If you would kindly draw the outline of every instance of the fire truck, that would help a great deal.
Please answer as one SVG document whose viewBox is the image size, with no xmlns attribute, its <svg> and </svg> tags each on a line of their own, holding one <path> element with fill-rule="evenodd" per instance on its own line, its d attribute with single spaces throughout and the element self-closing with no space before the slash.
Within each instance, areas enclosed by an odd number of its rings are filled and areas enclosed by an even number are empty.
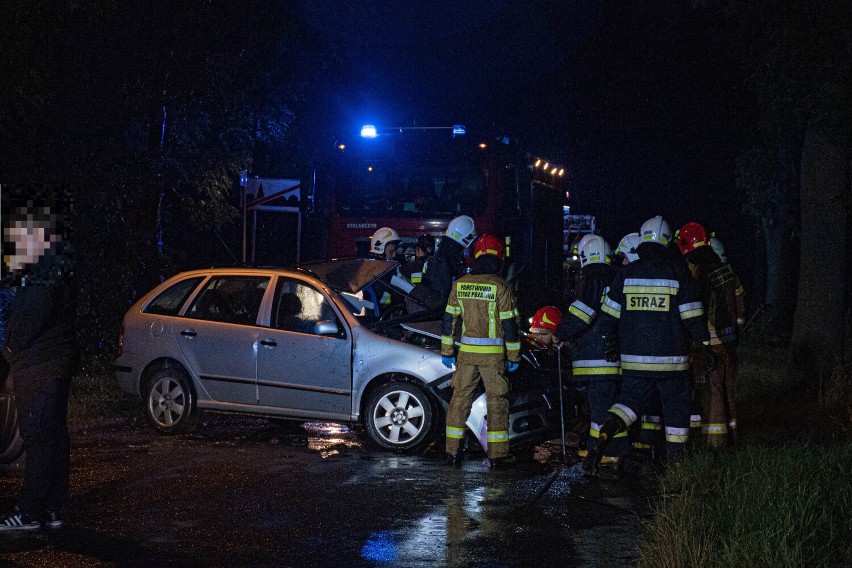
<svg viewBox="0 0 852 568">
<path fill-rule="evenodd" d="M 312 194 L 327 226 L 327 258 L 362 256 L 368 252 L 370 237 L 376 229 L 387 226 L 396 230 L 403 239 L 402 251 L 424 234 L 439 241 L 450 220 L 459 215 L 468 215 L 474 219 L 479 234 L 490 232 L 506 240 L 511 274 L 523 272 L 517 279 L 535 278 L 535 288 L 545 296 L 552 288 L 554 301 L 561 299 L 562 277 L 562 209 L 564 194 L 557 188 L 535 181 L 529 156 L 509 137 L 470 131 L 461 124 L 450 126 L 384 128 L 370 124 L 336 141 L 332 158 L 317 168 Z M 525 294 L 531 302 L 546 301 L 535 294 Z"/>
</svg>

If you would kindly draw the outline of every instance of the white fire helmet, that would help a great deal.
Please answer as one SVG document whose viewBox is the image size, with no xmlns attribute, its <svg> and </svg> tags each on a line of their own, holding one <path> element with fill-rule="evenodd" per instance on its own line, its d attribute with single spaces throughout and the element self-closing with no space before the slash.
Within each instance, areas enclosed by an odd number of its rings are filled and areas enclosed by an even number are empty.
<svg viewBox="0 0 852 568">
<path fill-rule="evenodd" d="M 455 218 L 450 221 L 446 230 L 445 235 L 452 239 L 466 249 L 476 238 L 476 231 L 474 221 L 470 216 L 463 215 Z"/>
<path fill-rule="evenodd" d="M 388 243 L 395 242 L 400 242 L 401 238 L 398 233 L 394 229 L 387 227 L 382 227 L 374 232 L 371 238 L 371 243 L 370 252 L 379 255 L 384 255 L 385 251 L 385 247 Z"/>
<path fill-rule="evenodd" d="M 660 216 L 658 215 L 644 222 L 639 232 L 642 242 L 651 242 L 658 243 L 664 246 L 668 246 L 672 237 L 672 232 L 668 223 Z"/>
<path fill-rule="evenodd" d="M 611 246 L 600 236 L 595 234 L 588 234 L 583 237 L 579 244 L 579 254 L 582 268 L 589 264 L 598 263 L 610 263 Z"/>
<path fill-rule="evenodd" d="M 728 263 L 724 245 L 719 239 L 711 235 L 710 242 L 711 247 L 716 254 L 723 263 Z"/>
<path fill-rule="evenodd" d="M 618 252 L 623 253 L 629 262 L 633 262 L 639 258 L 636 249 L 642 241 L 639 233 L 633 232 L 624 236 L 617 247 Z"/>
</svg>

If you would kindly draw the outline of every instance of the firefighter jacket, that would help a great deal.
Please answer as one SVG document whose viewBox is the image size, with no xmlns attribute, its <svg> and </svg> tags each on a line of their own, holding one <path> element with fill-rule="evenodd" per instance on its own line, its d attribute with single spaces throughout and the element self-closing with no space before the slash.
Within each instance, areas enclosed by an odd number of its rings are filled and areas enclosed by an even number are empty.
<svg viewBox="0 0 852 568">
<path fill-rule="evenodd" d="M 605 336 L 618 336 L 622 373 L 640 376 L 658 376 L 687 371 L 689 367 L 688 357 L 690 338 L 709 346 L 709 334 L 702 304 L 698 296 L 695 282 L 684 265 L 664 255 L 644 256 L 621 269 L 616 276 L 602 306 L 602 331 Z"/>
<path fill-rule="evenodd" d="M 446 304 L 454 280 L 463 274 L 466 267 L 463 247 L 451 239 L 443 238 L 437 252 L 425 262 L 422 272 L 422 283 L 427 285 L 441 293 L 442 304 Z"/>
<path fill-rule="evenodd" d="M 511 288 L 500 276 L 493 274 L 468 274 L 455 281 L 450 292 L 442 324 L 442 355 L 451 356 L 455 354 L 453 338 L 456 334 L 458 322 L 461 321 L 461 336 L 458 357 L 458 364 L 489 366 L 503 366 L 505 360 L 520 362 L 520 343 L 517 322 L 518 313 Z"/>
<path fill-rule="evenodd" d="M 697 282 L 699 296 L 705 308 L 711 345 L 719 345 L 736 341 L 737 337 L 737 326 L 744 325 L 744 291 L 736 275 L 730 265 L 719 262 L 715 262 L 705 265 L 690 265 L 690 269 Z"/>
<path fill-rule="evenodd" d="M 585 379 L 617 379 L 621 372 L 619 362 L 611 363 L 604 359 L 604 342 L 601 331 L 601 307 L 615 275 L 615 269 L 607 264 L 595 263 L 582 267 L 582 282 L 578 298 L 569 307 L 568 314 L 557 329 L 556 336 L 561 341 L 570 341 L 576 339 L 571 351 L 573 371 L 573 376 Z"/>
</svg>

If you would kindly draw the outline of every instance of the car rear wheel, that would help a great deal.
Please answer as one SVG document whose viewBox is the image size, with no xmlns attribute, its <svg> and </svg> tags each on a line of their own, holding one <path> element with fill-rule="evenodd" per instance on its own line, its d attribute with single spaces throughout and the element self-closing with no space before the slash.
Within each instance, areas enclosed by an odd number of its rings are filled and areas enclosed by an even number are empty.
<svg viewBox="0 0 852 568">
<path fill-rule="evenodd" d="M 197 423 L 198 412 L 196 406 L 196 397 L 189 377 L 185 371 L 178 367 L 169 365 L 161 367 L 152 373 L 146 384 L 145 393 L 145 409 L 148 420 L 159 432 L 166 434 L 174 434 L 186 432 L 193 430 Z"/>
<path fill-rule="evenodd" d="M 434 422 L 432 405 L 425 391 L 415 384 L 403 382 L 392 382 L 384 385 L 375 390 L 370 396 L 366 410 L 365 426 L 372 440 L 383 448 L 404 451 L 413 451 L 423 446 L 429 439 L 433 429 Z"/>
</svg>

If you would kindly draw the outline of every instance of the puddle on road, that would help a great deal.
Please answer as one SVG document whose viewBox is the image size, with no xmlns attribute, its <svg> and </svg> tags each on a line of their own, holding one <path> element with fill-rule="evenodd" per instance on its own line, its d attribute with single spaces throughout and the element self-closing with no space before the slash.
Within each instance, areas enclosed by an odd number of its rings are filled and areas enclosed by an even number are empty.
<svg viewBox="0 0 852 568">
<path fill-rule="evenodd" d="M 307 434 L 307 445 L 308 449 L 320 452 L 320 455 L 325 458 L 338 454 L 341 448 L 345 448 L 349 449 L 361 447 L 362 444 L 359 438 L 348 426 L 339 423 L 323 422 L 308 422 L 301 425 Z"/>
</svg>

